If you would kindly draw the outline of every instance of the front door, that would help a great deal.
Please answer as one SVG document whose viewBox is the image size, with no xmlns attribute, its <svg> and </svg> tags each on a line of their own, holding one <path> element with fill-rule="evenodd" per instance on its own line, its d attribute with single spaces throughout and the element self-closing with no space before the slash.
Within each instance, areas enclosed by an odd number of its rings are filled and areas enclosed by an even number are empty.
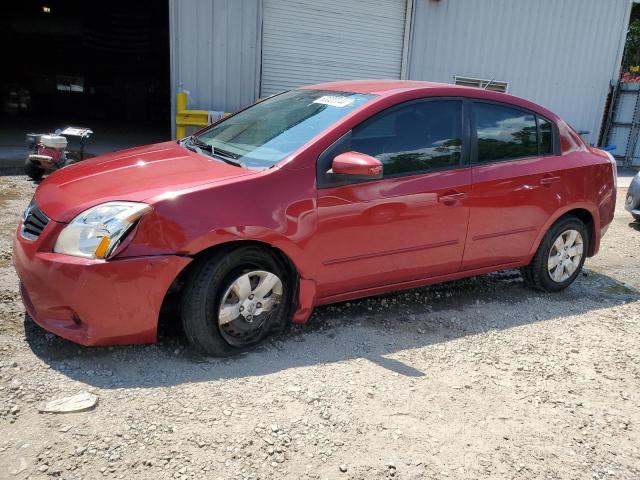
<svg viewBox="0 0 640 480">
<path fill-rule="evenodd" d="M 471 186 L 471 171 L 466 162 L 466 144 L 463 133 L 463 101 L 451 99 L 413 101 L 393 107 L 375 115 L 354 129 L 343 141 L 347 143 L 335 151 L 353 150 L 376 157 L 383 163 L 384 176 L 381 180 L 332 185 L 331 174 L 318 177 L 318 228 L 313 240 L 319 262 L 317 278 L 318 293 L 321 298 L 366 288 L 402 282 L 459 271 L 462 259 L 469 215 L 468 198 Z M 335 153 L 318 164 L 326 172 Z"/>
</svg>

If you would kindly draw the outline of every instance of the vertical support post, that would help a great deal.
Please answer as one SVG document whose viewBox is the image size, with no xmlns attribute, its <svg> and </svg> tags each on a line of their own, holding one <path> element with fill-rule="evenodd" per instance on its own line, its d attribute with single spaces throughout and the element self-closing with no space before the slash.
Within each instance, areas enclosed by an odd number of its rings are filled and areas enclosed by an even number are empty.
<svg viewBox="0 0 640 480">
<path fill-rule="evenodd" d="M 610 143 L 609 139 L 614 115 L 617 109 L 619 100 L 619 93 L 621 82 L 617 81 L 612 87 L 611 93 L 608 104 L 605 111 L 606 115 L 605 116 L 604 126 L 602 130 L 598 145 L 604 147 Z"/>
<path fill-rule="evenodd" d="M 401 70 L 400 79 L 405 79 L 409 78 L 409 72 L 411 49 L 411 45 L 413 34 L 413 20 L 414 0 L 407 0 L 406 4 L 405 23 L 403 41 L 403 48 L 401 62 Z"/>
<path fill-rule="evenodd" d="M 178 124 L 178 117 L 179 113 L 185 111 L 187 108 L 187 94 L 184 92 L 178 92 L 176 96 L 176 138 L 179 139 L 186 137 L 186 126 L 182 124 Z"/>
</svg>

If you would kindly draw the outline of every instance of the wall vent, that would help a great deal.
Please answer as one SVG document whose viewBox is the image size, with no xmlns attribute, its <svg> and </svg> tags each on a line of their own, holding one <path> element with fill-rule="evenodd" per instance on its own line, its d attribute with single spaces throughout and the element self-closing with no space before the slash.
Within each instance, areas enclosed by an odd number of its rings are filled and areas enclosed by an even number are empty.
<svg viewBox="0 0 640 480">
<path fill-rule="evenodd" d="M 483 89 L 489 84 L 486 89 L 488 90 L 506 93 L 508 89 L 508 82 L 485 79 L 458 76 L 454 76 L 454 84 L 456 85 L 479 88 Z"/>
</svg>

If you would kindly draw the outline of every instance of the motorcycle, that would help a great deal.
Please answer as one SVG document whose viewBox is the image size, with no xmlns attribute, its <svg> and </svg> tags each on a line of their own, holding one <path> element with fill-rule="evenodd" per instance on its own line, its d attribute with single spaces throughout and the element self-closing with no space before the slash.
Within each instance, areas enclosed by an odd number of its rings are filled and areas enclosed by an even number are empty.
<svg viewBox="0 0 640 480">
<path fill-rule="evenodd" d="M 85 143 L 94 132 L 88 128 L 68 127 L 64 129 L 59 129 L 52 133 L 43 134 L 39 133 L 30 133 L 26 134 L 27 147 L 29 152 L 24 165 L 24 171 L 32 180 L 40 180 L 45 173 L 50 173 L 56 170 L 93 156 L 84 152 Z M 76 140 L 79 145 L 79 150 L 67 150 L 70 140 Z"/>
</svg>

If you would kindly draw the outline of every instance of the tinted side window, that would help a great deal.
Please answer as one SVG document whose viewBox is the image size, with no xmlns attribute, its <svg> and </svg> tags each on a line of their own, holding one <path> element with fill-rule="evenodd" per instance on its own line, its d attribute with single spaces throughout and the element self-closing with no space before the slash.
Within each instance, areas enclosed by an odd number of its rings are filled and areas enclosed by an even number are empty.
<svg viewBox="0 0 640 480">
<path fill-rule="evenodd" d="M 550 154 L 553 152 L 553 132 L 551 123 L 542 117 L 538 117 L 538 123 L 540 139 L 540 150 L 539 152 L 541 155 Z"/>
<path fill-rule="evenodd" d="M 475 103 L 474 107 L 476 124 L 478 147 L 478 162 L 483 163 L 538 155 L 537 129 L 535 116 L 521 110 L 499 105 L 483 103 Z"/>
<path fill-rule="evenodd" d="M 387 110 L 374 116 L 354 129 L 351 141 L 351 149 L 375 157 L 383 163 L 385 176 L 407 174 L 446 167 L 454 167 L 460 164 L 462 145 L 462 102 L 457 100 L 441 100 L 413 103 Z"/>
</svg>

